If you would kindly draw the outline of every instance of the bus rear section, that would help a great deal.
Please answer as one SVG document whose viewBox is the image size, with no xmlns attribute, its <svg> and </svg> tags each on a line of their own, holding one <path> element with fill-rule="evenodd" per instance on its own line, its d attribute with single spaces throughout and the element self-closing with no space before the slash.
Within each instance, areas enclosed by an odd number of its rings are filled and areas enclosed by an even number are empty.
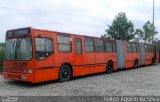
<svg viewBox="0 0 160 102">
<path fill-rule="evenodd" d="M 145 50 L 145 65 L 149 65 L 157 63 L 156 62 L 156 58 L 157 56 L 156 51 L 156 47 L 154 45 L 148 44 L 144 44 Z"/>
</svg>

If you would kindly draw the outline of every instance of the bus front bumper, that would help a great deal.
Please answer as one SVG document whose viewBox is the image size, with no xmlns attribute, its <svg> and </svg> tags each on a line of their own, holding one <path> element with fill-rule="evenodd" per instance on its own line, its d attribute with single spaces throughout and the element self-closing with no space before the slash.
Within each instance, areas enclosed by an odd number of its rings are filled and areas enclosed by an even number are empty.
<svg viewBox="0 0 160 102">
<path fill-rule="evenodd" d="M 3 78 L 5 79 L 14 80 L 25 81 L 29 82 L 34 83 L 33 79 L 33 75 L 31 74 L 25 74 L 17 73 L 3 72 Z"/>
</svg>

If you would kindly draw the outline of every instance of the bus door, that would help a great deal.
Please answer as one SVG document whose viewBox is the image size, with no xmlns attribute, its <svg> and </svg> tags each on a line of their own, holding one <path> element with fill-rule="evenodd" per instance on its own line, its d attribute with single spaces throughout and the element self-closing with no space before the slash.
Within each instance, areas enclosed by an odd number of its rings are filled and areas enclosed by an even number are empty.
<svg viewBox="0 0 160 102">
<path fill-rule="evenodd" d="M 82 49 L 82 39 L 80 38 L 75 38 L 74 43 L 75 41 L 75 65 L 78 66 L 82 65 L 83 64 L 83 60 L 82 57 L 83 59 L 82 52 L 83 54 Z"/>
<path fill-rule="evenodd" d="M 54 50 L 54 46 L 53 48 L 54 43 L 53 34 L 51 33 L 38 31 L 34 31 L 34 36 L 35 36 L 34 40 L 35 48 L 35 58 L 36 56 L 35 66 L 36 70 L 35 71 L 35 81 L 38 82 L 50 80 L 54 80 L 52 79 L 58 76 L 55 74 L 53 74 L 56 69 L 54 65 L 55 58 L 54 55 L 55 57 Z"/>
<path fill-rule="evenodd" d="M 116 40 L 117 49 L 117 53 L 118 65 L 118 69 L 121 69 L 125 68 L 125 53 L 124 42 L 119 40 Z"/>
</svg>

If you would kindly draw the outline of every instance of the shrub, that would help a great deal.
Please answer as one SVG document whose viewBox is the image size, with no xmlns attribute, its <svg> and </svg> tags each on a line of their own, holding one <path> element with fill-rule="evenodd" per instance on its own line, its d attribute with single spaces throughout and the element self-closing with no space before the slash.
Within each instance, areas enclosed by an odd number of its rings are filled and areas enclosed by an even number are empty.
<svg viewBox="0 0 160 102">
<path fill-rule="evenodd" d="M 2 70 L 3 64 L 4 54 L 4 50 L 0 50 L 0 73 Z"/>
</svg>

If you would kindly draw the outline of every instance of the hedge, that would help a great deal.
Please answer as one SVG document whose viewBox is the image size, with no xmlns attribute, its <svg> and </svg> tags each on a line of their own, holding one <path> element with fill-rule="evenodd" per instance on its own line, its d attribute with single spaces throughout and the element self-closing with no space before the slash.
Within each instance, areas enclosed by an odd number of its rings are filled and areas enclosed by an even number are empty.
<svg viewBox="0 0 160 102">
<path fill-rule="evenodd" d="M 3 64 L 4 54 L 4 50 L 0 50 L 0 73 L 2 70 Z"/>
</svg>

